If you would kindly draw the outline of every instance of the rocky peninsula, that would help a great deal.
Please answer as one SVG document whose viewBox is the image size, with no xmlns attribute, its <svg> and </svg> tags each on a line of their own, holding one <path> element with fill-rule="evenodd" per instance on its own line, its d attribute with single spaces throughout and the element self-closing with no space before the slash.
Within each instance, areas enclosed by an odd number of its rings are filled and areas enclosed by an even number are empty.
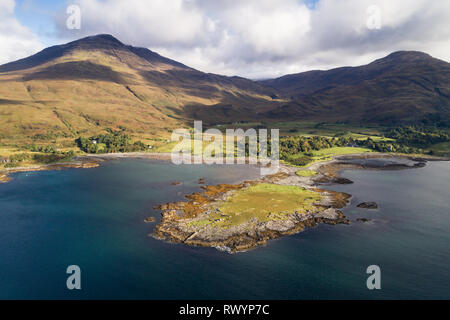
<svg viewBox="0 0 450 320">
<path fill-rule="evenodd" d="M 81 159 L 69 162 L 39 165 L 24 167 L 7 168 L 0 172 L 0 183 L 5 183 L 10 181 L 11 179 L 9 175 L 16 172 L 23 172 L 40 171 L 55 170 L 59 170 L 71 168 L 81 168 L 85 169 L 97 167 L 100 165 L 100 161 L 96 161 L 85 159 Z"/>
</svg>

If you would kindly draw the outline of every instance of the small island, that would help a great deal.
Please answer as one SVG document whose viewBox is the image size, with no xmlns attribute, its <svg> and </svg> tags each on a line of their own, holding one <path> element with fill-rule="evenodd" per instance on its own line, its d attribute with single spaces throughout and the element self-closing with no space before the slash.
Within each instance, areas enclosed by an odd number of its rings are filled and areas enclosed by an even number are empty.
<svg viewBox="0 0 450 320">
<path fill-rule="evenodd" d="M 351 224 L 340 209 L 344 208 L 349 202 L 351 195 L 324 189 L 320 185 L 353 183 L 338 174 L 344 169 L 385 170 L 396 170 L 421 167 L 425 164 L 422 159 L 415 163 L 409 159 L 409 163 L 396 162 L 392 156 L 380 154 L 365 155 L 337 156 L 331 160 L 315 163 L 301 170 L 292 165 L 281 165 L 279 172 L 254 181 L 246 181 L 234 185 L 226 184 L 202 186 L 203 191 L 186 195 L 187 201 L 183 201 L 163 204 L 155 208 L 162 211 L 162 218 L 160 223 L 156 225 L 152 236 L 158 239 L 195 246 L 212 247 L 230 253 L 246 251 L 266 244 L 268 240 L 297 233 L 322 223 L 329 224 Z M 367 203 L 367 208 L 373 209 L 377 204 Z M 357 222 L 368 222 L 370 219 L 358 219 Z"/>
<path fill-rule="evenodd" d="M 162 221 L 156 226 L 153 236 L 157 238 L 190 245 L 212 247 L 231 253 L 248 250 L 265 244 L 268 240 L 300 232 L 306 228 L 315 226 L 321 223 L 334 224 L 342 223 L 346 224 L 350 223 L 340 210 L 347 204 L 350 195 L 317 188 L 312 181 L 314 175 L 307 177 L 299 177 L 294 167 L 282 166 L 281 171 L 276 174 L 268 176 L 256 181 L 246 181 L 237 185 L 222 184 L 214 186 L 203 186 L 203 192 L 186 195 L 188 201 L 182 202 L 166 203 L 156 208 L 162 210 Z"/>
</svg>

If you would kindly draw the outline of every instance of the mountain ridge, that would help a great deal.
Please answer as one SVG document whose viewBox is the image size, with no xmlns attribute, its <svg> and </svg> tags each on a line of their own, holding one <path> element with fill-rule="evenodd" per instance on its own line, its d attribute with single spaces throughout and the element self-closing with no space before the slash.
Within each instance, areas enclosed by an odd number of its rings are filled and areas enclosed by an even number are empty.
<svg viewBox="0 0 450 320">
<path fill-rule="evenodd" d="M 121 49 L 126 48 L 131 50 L 139 56 L 144 58 L 156 60 L 181 67 L 188 68 L 188 67 L 178 62 L 162 56 L 146 48 L 136 47 L 124 44 L 116 38 L 108 34 L 100 34 L 98 35 L 85 37 L 80 39 L 69 42 L 65 44 L 52 46 L 44 49 L 39 52 L 28 57 L 0 65 L 0 72 L 8 72 L 21 70 L 34 67 L 47 62 L 53 59 L 61 57 L 68 52 L 75 50 L 89 50 L 112 49 Z"/>
<path fill-rule="evenodd" d="M 189 125 L 192 114 L 215 105 L 220 110 L 228 110 L 233 107 L 238 113 L 252 113 L 247 106 L 272 104 L 272 90 L 245 78 L 224 76 L 201 72 L 176 61 L 167 58 L 147 49 L 126 45 L 110 35 L 96 35 L 45 49 L 32 56 L 0 66 L 0 111 L 5 115 L 0 121 L 0 135 L 10 139 L 21 137 L 28 137 L 49 132 L 57 136 L 76 136 L 82 134 L 96 134 L 107 127 L 122 128 L 140 135 L 156 136 L 160 133 L 166 134 L 176 127 Z M 191 106 L 196 110 L 188 111 Z"/>
<path fill-rule="evenodd" d="M 111 35 L 101 34 L 80 39 L 68 43 L 47 48 L 29 57 L 0 66 L 0 126 L 0 139 L 14 141 L 40 135 L 50 135 L 59 139 L 100 133 L 107 128 L 121 128 L 138 136 L 151 137 L 169 133 L 174 127 L 191 126 L 193 120 L 202 120 L 208 125 L 245 121 L 249 122 L 260 121 L 267 122 L 290 121 L 344 122 L 361 124 L 370 123 L 389 125 L 433 120 L 446 124 L 450 113 L 450 64 L 424 53 L 415 51 L 398 51 L 363 66 L 337 68 L 329 70 L 314 70 L 267 80 L 255 81 L 240 77 L 231 77 L 200 71 L 147 49 L 126 45 Z"/>
<path fill-rule="evenodd" d="M 335 121 L 364 122 L 372 123 L 376 122 L 391 125 L 407 122 L 417 122 L 438 116 L 443 119 L 445 123 L 449 123 L 450 105 L 450 64 L 445 61 L 434 58 L 425 53 L 416 51 L 397 51 L 366 65 L 355 67 L 344 67 L 327 70 L 317 70 L 283 76 L 275 79 L 260 81 L 260 83 L 273 88 L 291 101 L 277 110 L 269 111 L 270 117 L 281 118 L 313 118 L 318 116 L 317 112 L 325 110 L 327 114 L 323 115 L 322 120 Z"/>
</svg>

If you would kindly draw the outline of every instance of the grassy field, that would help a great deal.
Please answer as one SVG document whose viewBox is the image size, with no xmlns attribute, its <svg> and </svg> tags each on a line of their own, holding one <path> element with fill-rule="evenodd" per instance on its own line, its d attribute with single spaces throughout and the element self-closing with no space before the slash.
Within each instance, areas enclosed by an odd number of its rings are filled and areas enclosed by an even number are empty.
<svg viewBox="0 0 450 320">
<path fill-rule="evenodd" d="M 180 142 L 176 141 L 174 142 L 169 139 L 165 140 L 158 145 L 154 148 L 153 152 L 166 153 L 171 153 L 172 151 L 176 152 L 182 150 L 185 154 L 190 150 L 192 155 L 199 155 L 203 153 L 208 145 L 211 145 L 212 149 L 214 145 L 214 140 L 211 140 L 211 136 L 204 135 L 203 140 L 201 144 L 202 146 L 201 150 L 194 149 L 195 140 L 191 137 L 190 139 L 184 139 Z M 225 138 L 223 137 L 223 147 L 222 149 L 225 154 L 226 149 L 225 142 Z"/>
<path fill-rule="evenodd" d="M 373 152 L 372 150 L 367 148 L 351 147 L 332 147 L 334 148 L 323 149 L 315 151 L 312 151 L 311 161 L 304 165 L 295 165 L 287 161 L 282 161 L 288 164 L 293 165 L 299 168 L 307 168 L 313 164 L 332 160 L 333 156 L 351 154 L 366 153 Z M 294 159 L 304 156 L 300 153 L 290 157 L 290 159 Z"/>
<path fill-rule="evenodd" d="M 296 175 L 300 176 L 301 177 L 310 177 L 314 176 L 318 174 L 319 173 L 313 170 L 298 170 L 297 172 L 296 170 Z"/>
<path fill-rule="evenodd" d="M 444 143 L 440 143 L 432 145 L 429 149 L 430 150 L 432 150 L 434 155 L 443 156 L 449 156 L 450 154 L 450 142 L 442 142 Z"/>
<path fill-rule="evenodd" d="M 312 205 L 322 199 L 320 194 L 300 187 L 279 185 L 262 183 L 240 190 L 234 195 L 218 207 L 219 212 L 212 213 L 209 218 L 195 222 L 195 224 L 200 225 L 214 224 L 214 226 L 223 227 L 229 227 L 239 225 L 254 219 L 260 222 L 266 222 L 272 220 L 276 220 L 285 219 L 286 215 L 295 211 L 300 212 L 313 211 L 317 208 Z"/>
<path fill-rule="evenodd" d="M 375 140 L 389 140 L 388 138 L 384 138 L 383 135 L 384 128 L 380 126 L 363 126 L 344 124 L 323 123 L 310 121 L 274 122 L 263 121 L 261 122 L 239 122 L 228 124 L 217 125 L 214 127 L 221 130 L 242 128 L 243 129 L 253 128 L 257 129 L 259 128 L 280 129 L 280 135 L 292 135 L 313 136 L 336 137 L 336 136 L 351 137 L 357 139 L 366 139 L 370 137 Z"/>
<path fill-rule="evenodd" d="M 363 153 L 371 152 L 373 151 L 367 148 L 351 147 L 334 147 L 332 148 L 324 149 L 312 152 L 315 158 L 316 157 L 328 157 L 340 155 L 350 154 Z"/>
<path fill-rule="evenodd" d="M 368 136 L 373 137 L 381 137 L 384 128 L 377 126 L 363 126 L 344 124 L 321 123 L 317 122 L 278 122 L 276 123 L 270 124 L 270 127 L 280 129 L 281 133 L 287 133 L 291 135 L 315 135 L 328 137 L 343 136 L 350 136 L 356 138 L 362 138 L 366 139 Z"/>
<path fill-rule="evenodd" d="M 70 160 L 70 158 L 64 158 L 63 153 L 67 153 L 72 150 L 74 153 L 79 152 L 78 148 L 74 147 L 62 147 L 58 149 L 59 153 L 55 154 L 42 152 L 33 152 L 28 149 L 25 149 L 21 147 L 10 147 L 0 146 L 0 157 L 8 159 L 11 161 L 8 163 L 0 163 L 0 170 L 7 168 L 22 167 L 26 167 L 44 164 L 48 164 L 54 162 L 65 162 Z"/>
<path fill-rule="evenodd" d="M 0 156 L 3 157 L 8 157 L 15 154 L 21 153 L 21 152 L 20 148 L 10 147 L 0 147 Z"/>
</svg>

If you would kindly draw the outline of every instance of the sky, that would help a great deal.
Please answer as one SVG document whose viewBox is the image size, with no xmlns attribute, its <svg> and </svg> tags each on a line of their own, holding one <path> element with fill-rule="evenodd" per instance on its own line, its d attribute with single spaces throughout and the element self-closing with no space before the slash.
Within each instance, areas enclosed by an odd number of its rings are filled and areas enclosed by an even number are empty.
<svg viewBox="0 0 450 320">
<path fill-rule="evenodd" d="M 124 43 L 148 48 L 170 58 L 202 71 L 228 75 L 236 75 L 254 79 L 271 78 L 316 69 L 329 69 L 334 67 L 363 65 L 397 50 L 416 50 L 426 52 L 439 59 L 450 61 L 450 1 L 424 0 L 165 0 L 0 0 L 0 64 L 26 57 L 52 45 L 60 44 L 86 36 L 103 33 L 111 34 Z M 80 16 L 66 10 L 74 4 L 79 10 Z M 79 25 L 72 23 L 79 20 Z"/>
</svg>

